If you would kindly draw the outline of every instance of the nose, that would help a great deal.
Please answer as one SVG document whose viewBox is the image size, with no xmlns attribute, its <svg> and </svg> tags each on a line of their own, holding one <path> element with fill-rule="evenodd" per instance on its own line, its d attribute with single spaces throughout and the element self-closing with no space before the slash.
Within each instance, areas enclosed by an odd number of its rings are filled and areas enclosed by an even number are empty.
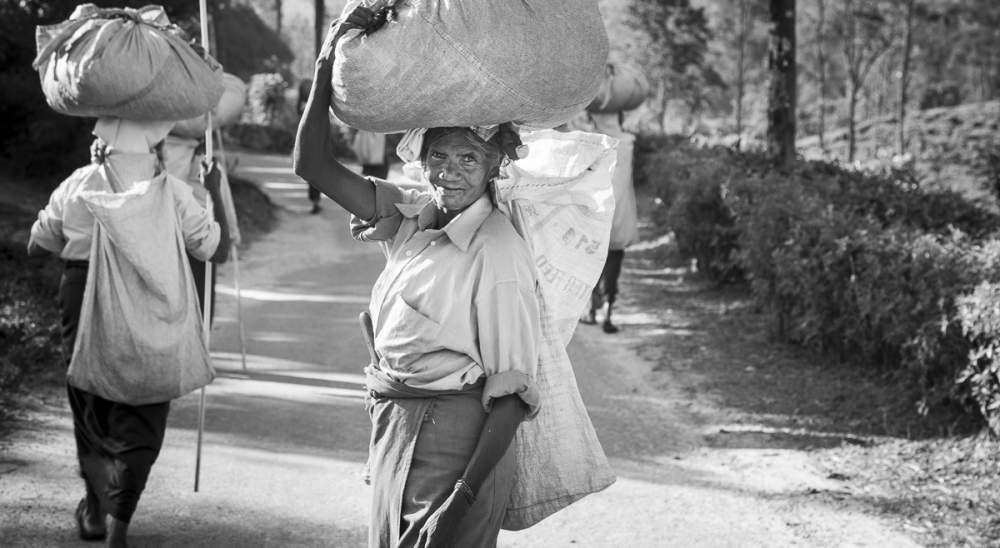
<svg viewBox="0 0 1000 548">
<path fill-rule="evenodd" d="M 455 177 L 458 171 L 452 160 L 448 159 L 440 168 L 438 176 L 439 180 L 453 180 Z"/>
</svg>

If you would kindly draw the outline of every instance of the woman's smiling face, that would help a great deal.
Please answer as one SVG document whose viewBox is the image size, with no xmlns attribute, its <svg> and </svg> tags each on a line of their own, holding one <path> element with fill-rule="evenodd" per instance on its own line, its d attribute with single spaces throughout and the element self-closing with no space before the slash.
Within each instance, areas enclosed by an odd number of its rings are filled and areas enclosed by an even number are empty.
<svg viewBox="0 0 1000 548">
<path fill-rule="evenodd" d="M 428 146 L 424 164 L 424 173 L 434 190 L 433 195 L 437 208 L 447 213 L 456 213 L 462 211 L 481 197 L 488 187 L 489 181 L 488 175 L 494 166 L 483 149 L 474 145 L 467 137 L 458 132 L 450 132 Z"/>
</svg>

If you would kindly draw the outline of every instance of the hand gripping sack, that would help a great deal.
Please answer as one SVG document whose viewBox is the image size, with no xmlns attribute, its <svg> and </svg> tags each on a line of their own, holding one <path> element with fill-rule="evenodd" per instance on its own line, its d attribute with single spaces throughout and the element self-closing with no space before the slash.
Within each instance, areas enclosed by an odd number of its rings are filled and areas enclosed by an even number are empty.
<svg viewBox="0 0 1000 548">
<path fill-rule="evenodd" d="M 507 167 L 508 177 L 496 182 L 497 201 L 532 250 L 539 281 L 542 339 L 536 382 L 540 397 L 539 415 L 519 427 L 515 440 L 516 461 L 515 482 L 503 528 L 524 529 L 590 493 L 600 491 L 614 482 L 614 477 L 581 398 L 566 348 L 605 262 L 614 203 L 611 180 L 615 164 L 615 140 L 603 135 L 579 132 L 538 131 L 523 137 L 531 152 L 528 157 Z"/>
<path fill-rule="evenodd" d="M 65 23 L 36 27 L 37 56 L 32 66 L 39 72 L 42 89 L 48 103 L 54 110 L 72 116 L 95 117 L 108 116 L 142 121 L 153 120 L 185 120 L 208 112 L 216 105 L 223 91 L 220 65 L 201 57 L 183 40 L 170 32 L 168 20 L 161 6 L 149 6 L 139 9 L 96 8 L 92 3 L 79 6 Z"/>
<path fill-rule="evenodd" d="M 95 233 L 77 337 L 69 369 L 69 384 L 115 402 L 139 405 L 169 401 L 208 384 L 215 377 L 203 334 L 197 298 L 171 190 L 165 175 L 137 183 L 126 193 L 90 191 L 81 195 L 95 218 Z"/>
<path fill-rule="evenodd" d="M 571 117 L 593 100 L 604 74 L 608 50 L 607 34 L 595 0 L 462 0 L 401 0 L 394 2 L 399 17 L 366 37 L 359 30 L 349 31 L 337 45 L 332 81 L 332 106 L 337 117 L 353 127 L 385 133 L 425 127 L 486 125 L 512 121 L 531 127 L 555 127 Z M 350 0 L 341 15 L 345 18 L 362 0 Z"/>
</svg>

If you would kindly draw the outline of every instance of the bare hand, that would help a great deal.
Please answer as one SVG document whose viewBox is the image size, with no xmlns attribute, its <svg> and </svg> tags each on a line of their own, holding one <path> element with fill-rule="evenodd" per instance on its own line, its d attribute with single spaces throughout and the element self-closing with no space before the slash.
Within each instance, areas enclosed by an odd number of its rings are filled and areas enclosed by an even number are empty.
<svg viewBox="0 0 1000 548">
<path fill-rule="evenodd" d="M 459 526 L 473 504 L 474 499 L 469 499 L 460 489 L 456 488 L 444 503 L 428 520 L 422 528 L 418 537 L 417 545 L 435 548 L 443 548 L 452 546 Z"/>
<path fill-rule="evenodd" d="M 203 162 L 201 176 L 204 187 L 214 196 L 217 196 L 220 191 L 221 193 L 221 173 L 215 160 L 210 160 L 212 161 Z"/>
</svg>

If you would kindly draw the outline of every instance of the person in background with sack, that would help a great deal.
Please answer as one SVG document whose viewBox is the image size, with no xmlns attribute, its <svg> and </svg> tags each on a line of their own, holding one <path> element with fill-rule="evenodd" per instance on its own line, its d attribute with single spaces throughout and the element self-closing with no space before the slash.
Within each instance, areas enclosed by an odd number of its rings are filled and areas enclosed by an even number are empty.
<svg viewBox="0 0 1000 548">
<path fill-rule="evenodd" d="M 92 164 L 75 171 L 57 187 L 31 229 L 28 251 L 33 254 L 55 253 L 65 262 L 59 290 L 64 353 L 70 366 L 81 357 L 74 355 L 80 325 L 97 320 L 81 317 L 81 307 L 96 296 L 84 294 L 89 285 L 88 272 L 101 272 L 88 262 L 94 256 L 96 220 L 87 199 L 92 194 L 128 193 L 147 181 L 163 181 L 171 198 L 156 205 L 169 211 L 165 218 L 177 217 L 183 245 L 193 256 L 216 262 L 225 262 L 229 248 L 229 232 L 221 206 L 218 169 L 213 166 L 205 178 L 205 187 L 214 200 L 214 217 L 193 195 L 189 184 L 165 174 L 159 151 L 173 122 L 138 122 L 102 116 L 93 130 L 97 138 L 92 149 Z M 81 540 L 107 539 L 107 547 L 127 546 L 127 531 L 152 466 L 162 446 L 170 400 L 136 406 L 109 399 L 74 386 L 72 374 L 67 389 L 73 417 L 78 460 L 86 491 L 74 514 Z M 178 247 L 175 242 L 142 242 L 163 253 Z M 108 370 L 136 367 L 135 363 L 106 363 Z M 129 288 L 128 294 L 145 295 L 143 288 Z M 187 269 L 182 257 L 171 263 Z M 166 291 L 180 291 L 180 283 Z M 137 308 L 149 304 L 139 301 Z M 192 330 L 191 337 L 201 337 Z"/>
<path fill-rule="evenodd" d="M 329 32 L 316 64 L 314 84 L 298 131 L 294 154 L 295 172 L 353 214 L 352 232 L 357 240 L 381 243 L 388 262 L 374 287 L 370 304 L 372 364 L 366 368 L 366 406 L 372 421 L 368 469 L 373 490 L 369 539 L 370 547 L 495 547 L 509 499 L 514 462 L 513 439 L 519 423 L 538 412 L 538 394 L 534 385 L 540 340 L 540 321 L 534 269 L 528 248 L 507 217 L 497 210 L 491 197 L 492 183 L 504 158 L 516 158 L 520 137 L 509 123 L 489 128 L 440 128 L 409 132 L 400 147 L 418 153 L 429 191 L 404 190 L 383 180 L 357 175 L 330 155 L 329 111 L 334 47 L 343 33 L 352 28 L 369 29 L 374 14 L 361 6 Z"/>
<path fill-rule="evenodd" d="M 603 310 L 602 330 L 609 334 L 617 333 L 619 329 L 612 321 L 612 312 L 619 291 L 618 283 L 627 246 L 638 241 L 638 224 L 636 200 L 633 185 L 632 154 L 634 137 L 622 128 L 623 112 L 615 113 L 585 113 L 569 124 L 569 128 L 606 134 L 619 140 L 618 149 L 618 161 L 612 182 L 615 201 L 615 209 L 611 229 L 607 258 L 599 280 L 592 292 L 589 308 L 580 319 L 581 323 L 597 324 L 597 310 Z"/>
<path fill-rule="evenodd" d="M 361 175 L 370 176 L 383 180 L 387 179 L 389 171 L 389 164 L 387 160 L 386 141 L 385 134 L 361 130 L 357 130 L 352 141 L 352 149 L 362 167 Z"/>
</svg>

